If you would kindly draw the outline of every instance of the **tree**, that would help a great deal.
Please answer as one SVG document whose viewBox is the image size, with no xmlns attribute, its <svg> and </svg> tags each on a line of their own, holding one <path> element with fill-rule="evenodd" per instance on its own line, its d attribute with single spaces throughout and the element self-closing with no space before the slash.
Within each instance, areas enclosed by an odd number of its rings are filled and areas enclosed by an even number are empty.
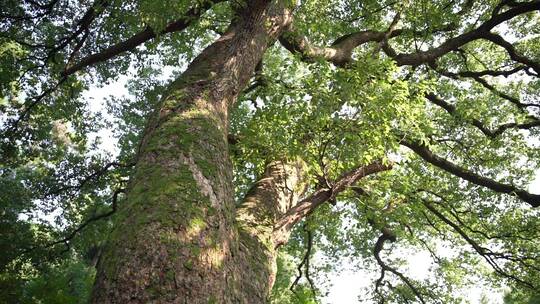
<svg viewBox="0 0 540 304">
<path fill-rule="evenodd" d="M 316 250 L 323 251 L 333 266 L 340 258 L 353 257 L 376 266 L 380 273 L 366 299 L 397 303 L 460 302 L 455 289 L 478 277 L 494 286 L 509 286 L 525 297 L 534 295 L 540 281 L 538 210 L 540 196 L 526 190 L 540 163 L 537 146 L 540 102 L 539 1 L 301 1 L 169 1 L 129 0 L 61 1 L 5 1 L 2 5 L 0 42 L 2 113 L 2 246 L 9 254 L 1 260 L 3 289 L 2 300 L 42 297 L 30 289 L 64 263 L 82 266 L 74 272 L 84 279 L 66 279 L 70 272 L 57 272 L 55 282 L 86 282 L 98 263 L 90 303 L 217 303 L 316 302 L 319 291 L 310 274 L 310 260 Z M 108 106 L 113 119 L 91 109 L 88 96 L 82 93 L 93 85 L 104 85 L 124 74 L 131 74 L 129 86 L 134 98 L 110 98 Z M 404 262 L 388 257 L 388 244 L 430 252 L 435 275 L 425 280 L 411 278 L 400 266 Z M 113 125 L 120 142 L 118 156 L 101 152 L 94 132 Z M 300 275 L 291 284 L 289 268 L 277 269 L 279 250 L 289 253 L 279 259 L 297 259 Z M 165 65 L 171 67 L 173 80 L 166 84 L 162 77 Z M 453 247 L 453 254 L 440 254 L 444 244 Z M 281 294 L 269 295 L 275 281 Z"/>
</svg>

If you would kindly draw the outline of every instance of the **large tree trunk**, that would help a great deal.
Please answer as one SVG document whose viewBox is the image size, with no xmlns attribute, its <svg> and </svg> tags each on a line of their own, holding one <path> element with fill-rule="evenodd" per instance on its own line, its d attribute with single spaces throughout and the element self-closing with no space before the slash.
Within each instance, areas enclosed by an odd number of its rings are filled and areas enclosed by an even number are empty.
<svg viewBox="0 0 540 304">
<path fill-rule="evenodd" d="M 263 193 L 255 186 L 238 212 L 237 222 L 232 181 L 232 167 L 229 159 L 227 142 L 228 110 L 246 84 L 267 48 L 290 21 L 289 11 L 284 5 L 259 0 L 246 2 L 246 7 L 239 9 L 237 20 L 222 37 L 203 51 L 190 65 L 184 74 L 172 83 L 158 110 L 147 126 L 140 148 L 135 172 L 117 217 L 117 221 L 106 248 L 100 259 L 91 303 L 258 303 L 265 302 L 275 274 L 275 246 L 270 238 L 274 218 L 286 204 L 283 200 L 294 201 L 297 197 L 291 193 L 286 195 Z M 284 172 L 297 166 L 275 165 L 266 174 L 266 181 L 257 185 L 279 185 L 279 174 L 272 171 Z M 293 189 L 299 178 L 294 177 L 290 182 Z"/>
</svg>

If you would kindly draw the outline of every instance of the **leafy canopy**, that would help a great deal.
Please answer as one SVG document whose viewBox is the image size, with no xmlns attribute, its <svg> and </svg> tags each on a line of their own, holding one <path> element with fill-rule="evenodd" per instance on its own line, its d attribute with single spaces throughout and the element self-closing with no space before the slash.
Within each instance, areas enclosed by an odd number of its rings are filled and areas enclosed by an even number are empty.
<svg viewBox="0 0 540 304">
<path fill-rule="evenodd" d="M 239 200 L 271 160 L 301 158 L 307 163 L 311 182 L 307 193 L 338 179 L 344 172 L 378 161 L 393 165 L 392 170 L 365 178 L 339 195 L 336 203 L 322 205 L 298 226 L 278 259 L 280 269 L 272 299 L 276 303 L 316 303 L 326 292 L 325 278 L 346 260 L 375 274 L 362 299 L 367 302 L 411 303 L 463 303 L 463 291 L 479 283 L 507 290 L 506 303 L 536 303 L 540 289 L 539 212 L 527 199 L 527 188 L 539 167 L 540 85 L 540 20 L 538 1 L 346 1 L 312 0 L 295 3 L 293 24 L 267 52 L 260 67 L 230 113 L 231 153 L 235 167 L 235 184 Z M 147 116 L 156 108 L 168 82 L 183 71 L 188 63 L 227 28 L 240 1 L 50 0 L 17 1 L 3 0 L 0 6 L 0 155 L 0 252 L 0 302 L 79 303 L 87 298 L 92 283 L 96 258 L 106 238 L 130 173 Z M 429 253 L 430 273 L 424 278 L 411 277 L 406 252 Z M 124 79 L 129 95 L 108 97 L 104 103 L 92 99 L 93 90 Z M 103 129 L 112 130 L 117 149 L 111 152 L 103 148 Z M 352 45 L 346 61 L 327 55 Z M 296 283 L 298 263 L 303 277 Z M 293 45 L 301 39 L 308 48 Z"/>
</svg>

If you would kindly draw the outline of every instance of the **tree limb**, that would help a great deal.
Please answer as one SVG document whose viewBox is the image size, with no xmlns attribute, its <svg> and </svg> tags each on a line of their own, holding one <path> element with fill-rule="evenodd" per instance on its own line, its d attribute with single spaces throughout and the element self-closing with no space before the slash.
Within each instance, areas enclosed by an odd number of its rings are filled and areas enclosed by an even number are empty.
<svg viewBox="0 0 540 304">
<path fill-rule="evenodd" d="M 492 139 L 495 139 L 509 129 L 523 129 L 525 130 L 540 126 L 540 119 L 532 119 L 528 122 L 522 123 L 508 123 L 502 124 L 495 128 L 496 129 L 491 129 L 484 125 L 480 120 L 474 118 L 470 120 L 472 125 L 476 127 L 486 136 Z M 458 116 L 458 114 L 455 106 L 447 102 L 440 97 L 432 93 L 427 93 L 426 97 L 429 101 L 444 109 L 448 113 L 453 116 Z"/>
<path fill-rule="evenodd" d="M 292 53 L 301 55 L 304 60 L 309 61 L 319 59 L 327 60 L 338 66 L 344 66 L 352 61 L 351 56 L 354 49 L 363 44 L 369 42 L 381 42 L 385 37 L 386 33 L 379 31 L 361 31 L 343 36 L 338 39 L 330 47 L 319 47 L 310 43 L 306 37 L 296 33 L 293 26 L 292 26 L 278 38 L 280 43 L 288 50 Z M 390 33 L 389 37 L 394 37 L 400 34 L 403 31 L 396 29 Z"/>
<path fill-rule="evenodd" d="M 226 0 L 214 0 L 212 1 L 204 1 L 200 6 L 196 6 L 190 9 L 183 18 L 178 19 L 168 24 L 165 29 L 156 34 L 152 28 L 148 27 L 126 40 L 113 45 L 97 53 L 92 54 L 71 65 L 67 66 L 61 75 L 68 76 L 88 66 L 105 61 L 121 53 L 132 50 L 143 43 L 156 37 L 159 35 L 169 33 L 181 31 L 189 26 L 207 10 L 215 4 Z"/>
<path fill-rule="evenodd" d="M 478 28 L 449 39 L 438 46 L 428 50 L 405 54 L 398 54 L 387 44 L 384 45 L 383 50 L 396 61 L 397 65 L 404 66 L 404 65 L 417 66 L 421 64 L 433 62 L 436 59 L 472 41 L 483 38 L 488 39 L 494 39 L 494 34 L 488 33 L 494 27 L 519 15 L 536 10 L 540 10 L 540 0 L 517 4 L 502 13 L 494 14 Z M 306 59 L 312 60 L 319 58 L 332 62 L 338 66 L 342 66 L 352 61 L 351 55 L 353 49 L 367 42 L 381 42 L 385 37 L 385 32 L 369 31 L 363 31 L 343 36 L 336 41 L 332 47 L 318 47 L 311 44 L 307 38 L 295 32 L 292 27 L 280 37 L 280 41 L 284 47 L 293 53 L 299 53 Z M 401 29 L 395 29 L 391 34 L 389 38 L 397 36 L 402 34 L 405 31 Z"/>
<path fill-rule="evenodd" d="M 94 222 L 108 217 L 114 214 L 117 210 L 117 203 L 119 194 L 125 193 L 126 189 L 124 188 L 119 188 L 114 191 L 112 197 L 111 210 L 106 212 L 89 218 L 82 223 L 76 228 L 69 233 L 68 235 L 61 239 L 44 245 L 42 248 L 49 248 L 59 244 L 65 244 L 65 249 L 61 253 L 67 252 L 71 247 L 70 243 L 73 238 L 80 232 L 85 229 L 88 225 Z M 23 255 L 28 253 L 34 250 L 39 247 L 36 246 L 27 250 L 22 253 Z"/>
<path fill-rule="evenodd" d="M 481 72 L 463 71 L 455 73 L 436 68 L 436 66 L 432 65 L 436 72 L 446 77 L 457 80 L 461 77 L 471 78 L 490 91 L 495 95 L 499 97 L 508 101 L 513 104 L 523 112 L 528 113 L 523 109 L 529 107 L 534 107 L 539 108 L 540 104 L 532 103 L 525 103 L 521 102 L 518 98 L 508 95 L 507 93 L 501 92 L 483 78 L 482 79 L 483 74 L 491 76 L 499 76 L 501 75 L 506 77 L 510 75 L 513 70 L 507 71 L 499 71 L 499 73 L 496 71 L 491 71 L 489 70 Z M 529 116 L 533 119 L 538 120 L 535 116 Z"/>
<path fill-rule="evenodd" d="M 514 275 L 507 272 L 502 269 L 493 256 L 492 252 L 487 248 L 483 247 L 474 240 L 458 225 L 446 217 L 438 210 L 428 201 L 422 198 L 422 202 L 425 207 L 440 220 L 454 229 L 479 255 L 483 257 L 490 266 L 500 275 L 507 278 L 515 281 L 529 288 L 534 289 L 535 287 L 534 285 L 519 278 Z"/>
<path fill-rule="evenodd" d="M 409 148 L 423 159 L 435 166 L 445 171 L 472 183 L 481 186 L 485 187 L 499 193 L 509 194 L 516 196 L 533 207 L 540 207 L 540 195 L 530 193 L 513 185 L 504 184 L 488 178 L 479 175 L 469 170 L 459 166 L 435 154 L 426 146 L 413 140 L 403 139 L 400 143 Z"/>
<path fill-rule="evenodd" d="M 306 223 L 303 228 L 306 233 L 307 237 L 306 251 L 302 260 L 297 267 L 298 274 L 297 276 L 291 285 L 289 289 L 296 295 L 295 288 L 299 282 L 305 272 L 305 276 L 310 286 L 311 291 L 314 299 L 316 299 L 316 289 L 313 281 L 309 273 L 310 265 L 310 258 L 313 245 L 313 234 L 311 230 L 307 229 Z M 304 268 L 304 271 L 301 269 Z"/>
<path fill-rule="evenodd" d="M 368 165 L 356 167 L 350 171 L 345 173 L 334 182 L 331 188 L 325 187 L 320 188 L 310 195 L 301 201 L 294 207 L 289 209 L 285 215 L 278 220 L 274 228 L 274 238 L 278 247 L 286 241 L 286 236 L 293 226 L 303 218 L 314 210 L 320 205 L 327 201 L 334 199 L 338 194 L 356 183 L 357 181 L 366 176 L 384 171 L 390 170 L 393 166 L 390 164 L 383 164 L 379 160 Z"/>
<path fill-rule="evenodd" d="M 381 268 L 381 273 L 380 277 L 376 280 L 375 285 L 375 291 L 378 292 L 379 287 L 380 287 L 385 276 L 385 272 L 388 271 L 392 273 L 401 279 L 405 283 L 418 299 L 421 303 L 425 304 L 426 303 L 421 293 L 412 283 L 408 278 L 396 269 L 388 265 L 384 262 L 380 256 L 380 253 L 383 249 L 384 244 L 386 241 L 395 242 L 396 238 L 395 234 L 390 229 L 385 227 L 386 228 L 381 229 L 381 234 L 377 240 L 375 244 L 373 252 L 376 260 L 378 264 Z"/>
</svg>

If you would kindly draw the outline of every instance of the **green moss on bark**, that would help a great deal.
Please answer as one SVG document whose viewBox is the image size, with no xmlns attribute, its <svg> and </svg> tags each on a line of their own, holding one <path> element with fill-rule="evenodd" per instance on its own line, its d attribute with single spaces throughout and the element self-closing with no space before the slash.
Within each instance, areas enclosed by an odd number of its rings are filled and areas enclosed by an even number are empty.
<svg viewBox="0 0 540 304">
<path fill-rule="evenodd" d="M 185 269 L 192 270 L 198 265 L 195 260 L 205 248 L 213 251 L 221 243 L 219 234 L 214 230 L 216 218 L 219 213 L 210 196 L 202 190 L 201 184 L 194 171 L 199 171 L 205 178 L 212 191 L 221 186 L 218 174 L 218 168 L 226 159 L 226 145 L 224 132 L 219 120 L 206 109 L 199 109 L 194 106 L 190 109 L 175 115 L 171 115 L 162 120 L 159 126 L 153 130 L 141 154 L 126 201 L 126 205 L 121 207 L 117 216 L 117 225 L 110 237 L 112 242 L 103 259 L 103 268 L 107 277 L 114 278 L 119 268 L 128 262 L 124 254 L 144 255 L 150 254 L 139 250 L 157 251 L 155 254 L 164 254 L 166 259 L 177 260 Z M 155 244 L 157 239 L 159 245 L 154 247 L 166 248 L 164 253 L 155 248 L 146 248 L 145 244 Z M 160 284 L 158 280 L 146 284 Z M 149 286 L 159 291 L 160 286 Z M 164 274 L 170 277 L 170 270 Z M 135 261 L 139 258 L 135 256 L 131 258 Z"/>
</svg>

